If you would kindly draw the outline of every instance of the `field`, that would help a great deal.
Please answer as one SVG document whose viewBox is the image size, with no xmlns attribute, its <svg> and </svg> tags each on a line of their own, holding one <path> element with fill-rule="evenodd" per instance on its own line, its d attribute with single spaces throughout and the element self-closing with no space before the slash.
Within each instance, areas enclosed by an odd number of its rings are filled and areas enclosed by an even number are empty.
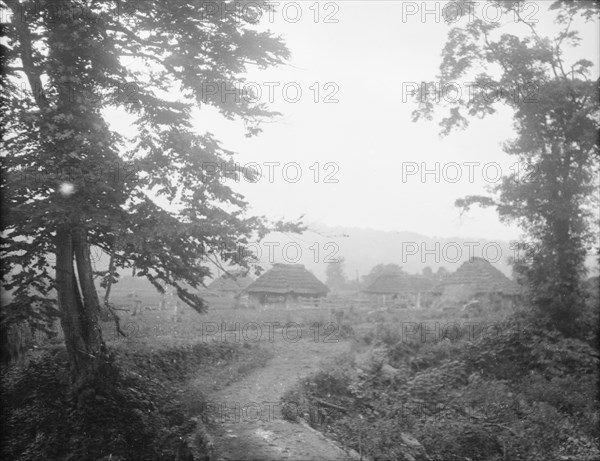
<svg viewBox="0 0 600 461">
<path fill-rule="evenodd" d="M 199 314 L 186 306 L 177 308 L 176 313 L 172 307 L 159 308 L 161 297 L 141 294 L 142 306 L 134 316 L 132 301 L 124 296 L 115 297 L 115 304 L 123 311 L 118 311 L 121 329 L 125 336 L 117 332 L 114 321 L 104 322 L 103 329 L 106 342 L 142 342 L 146 343 L 172 341 L 224 341 L 257 343 L 276 334 L 291 338 L 296 334 L 308 335 L 321 341 L 332 341 L 351 336 L 358 340 L 360 335 L 379 335 L 386 326 L 393 325 L 408 337 L 423 336 L 424 340 L 446 336 L 450 339 L 475 339 L 482 331 L 486 334 L 495 334 L 494 326 L 509 316 L 511 311 L 482 312 L 464 312 L 452 309 L 409 309 L 385 308 L 358 298 L 350 296 L 319 307 L 306 307 L 286 309 L 266 309 L 262 310 L 238 307 L 233 299 L 208 296 L 209 309 L 206 314 Z"/>
<path fill-rule="evenodd" d="M 404 456 L 433 461 L 464 460 L 465 452 L 473 460 L 543 460 L 561 452 L 561 459 L 592 460 L 598 454 L 593 443 L 599 415 L 591 391 L 596 385 L 594 352 L 586 343 L 565 341 L 519 325 L 512 310 L 419 309 L 385 308 L 351 296 L 319 308 L 269 309 L 240 308 L 232 299 L 208 297 L 209 311 L 201 315 L 186 307 L 160 309 L 160 297 L 147 297 L 135 313 L 126 296 L 117 302 L 121 334 L 112 320 L 102 323 L 104 337 L 123 369 L 135 376 L 148 376 L 151 384 L 138 383 L 142 390 L 159 384 L 159 393 L 149 399 L 159 402 L 157 415 L 177 413 L 175 420 L 161 417 L 159 447 L 168 459 L 175 452 L 193 452 L 197 459 L 304 459 L 400 459 Z M 39 341 L 34 355 L 42 356 L 49 349 L 63 349 L 60 333 L 50 340 Z M 127 397 L 135 403 L 137 394 Z M 20 396 L 18 386 L 12 391 Z"/>
<path fill-rule="evenodd" d="M 312 406 L 304 416 L 298 408 L 295 421 L 289 422 L 290 408 L 283 405 L 287 394 L 301 382 L 325 370 L 333 370 L 349 356 L 370 361 L 369 352 L 385 343 L 421 341 L 425 343 L 465 342 L 472 341 L 484 334 L 498 334 L 493 327 L 506 316 L 507 312 L 475 316 L 447 310 L 418 310 L 383 308 L 348 298 L 345 309 L 336 301 L 337 308 L 299 308 L 286 310 L 272 309 L 260 310 L 237 308 L 233 300 L 212 297 L 208 299 L 211 306 L 206 314 L 200 315 L 188 308 L 179 308 L 176 314 L 169 310 L 143 309 L 135 315 L 121 313 L 121 325 L 127 337 L 116 335 L 113 322 L 105 322 L 105 336 L 115 348 L 126 350 L 197 343 L 214 344 L 240 344 L 244 346 L 256 346 L 270 357 L 266 362 L 254 361 L 246 366 L 238 364 L 234 366 L 241 373 L 237 380 L 223 370 L 219 374 L 196 372 L 185 388 L 186 399 L 196 409 L 192 414 L 206 423 L 206 439 L 216 454 L 231 459 L 263 459 L 267 460 L 290 459 L 351 459 L 358 456 L 356 447 L 343 438 L 336 442 L 297 422 L 305 421 L 320 430 L 319 420 L 310 415 L 325 409 L 318 403 Z M 260 408 L 261 417 L 244 419 L 244 407 Z M 267 417 L 263 402 L 271 402 L 275 411 Z M 202 395 L 203 405 L 192 404 L 196 395 Z"/>
</svg>

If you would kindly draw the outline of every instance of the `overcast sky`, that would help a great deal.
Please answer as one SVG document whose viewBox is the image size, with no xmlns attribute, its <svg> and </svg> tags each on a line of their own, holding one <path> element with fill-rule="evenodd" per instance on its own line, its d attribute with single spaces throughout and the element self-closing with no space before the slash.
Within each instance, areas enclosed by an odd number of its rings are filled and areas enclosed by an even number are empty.
<svg viewBox="0 0 600 461">
<path fill-rule="evenodd" d="M 518 236 L 518 230 L 500 223 L 494 210 L 474 210 L 462 217 L 453 202 L 464 195 L 484 193 L 484 187 L 498 179 L 498 164 L 506 174 L 516 160 L 503 153 L 501 143 L 513 136 L 510 113 L 506 108 L 483 121 L 473 121 L 468 129 L 440 140 L 437 122 L 410 122 L 415 103 L 403 95 L 403 87 L 435 79 L 449 28 L 435 12 L 435 2 L 425 2 L 432 12 L 423 19 L 421 15 L 422 2 L 379 1 L 339 1 L 335 2 L 281 2 L 278 11 L 262 18 L 261 25 L 283 35 L 292 55 L 289 65 L 250 73 L 247 78 L 253 88 L 259 88 L 265 101 L 272 97 L 270 107 L 282 113 L 257 137 L 246 138 L 241 125 L 223 120 L 210 110 L 200 110 L 198 129 L 212 131 L 225 147 L 238 152 L 237 161 L 242 165 L 254 162 L 262 166 L 263 176 L 254 185 L 243 180 L 235 187 L 247 197 L 254 212 L 275 218 L 305 216 L 305 221 L 335 225 L 417 232 L 428 236 L 451 237 L 477 237 L 508 240 Z M 598 70 L 599 42 L 597 25 L 578 26 L 584 42 L 570 58 L 594 60 L 596 77 Z M 531 3 L 524 14 L 537 21 L 542 32 L 558 31 L 545 9 L 551 2 Z M 423 179 L 420 173 L 423 167 L 434 170 L 439 162 L 439 178 L 430 173 Z M 513 17 L 500 17 L 499 21 L 513 27 Z M 496 20 L 494 8 L 486 11 L 489 20 Z M 468 92 L 465 82 L 457 83 Z M 520 24 L 516 30 L 525 31 Z"/>
</svg>

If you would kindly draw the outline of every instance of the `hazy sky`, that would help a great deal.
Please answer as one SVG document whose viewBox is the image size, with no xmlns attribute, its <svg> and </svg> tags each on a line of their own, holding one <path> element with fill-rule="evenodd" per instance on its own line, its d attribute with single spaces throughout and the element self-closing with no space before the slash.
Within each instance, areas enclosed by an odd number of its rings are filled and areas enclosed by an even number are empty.
<svg viewBox="0 0 600 461">
<path fill-rule="evenodd" d="M 314 2 L 282 3 L 272 17 L 263 16 L 262 25 L 282 34 L 292 54 L 289 66 L 254 73 L 247 79 L 262 89 L 264 101 L 268 99 L 270 86 L 274 102 L 270 106 L 283 114 L 273 122 L 265 125 L 263 133 L 256 138 L 246 139 L 240 127 L 232 123 L 211 123 L 211 130 L 223 140 L 225 146 L 240 153 L 237 160 L 242 164 L 256 162 L 263 167 L 263 177 L 255 184 L 240 182 L 238 190 L 245 194 L 256 212 L 291 218 L 304 213 L 307 221 L 319 221 L 327 224 L 419 232 L 431 236 L 472 236 L 509 239 L 518 236 L 518 231 L 500 223 L 493 210 L 473 211 L 463 217 L 453 205 L 455 198 L 484 192 L 484 186 L 496 180 L 497 165 L 484 166 L 494 161 L 507 173 L 516 160 L 501 152 L 501 143 L 512 136 L 510 113 L 506 109 L 483 121 L 473 121 L 468 129 L 440 140 L 437 122 L 410 122 L 415 103 L 403 96 L 403 85 L 434 80 L 449 29 L 434 12 L 423 19 L 418 11 L 411 16 L 412 8 L 421 8 L 423 2 L 413 2 L 408 6 L 398 1 L 340 1 L 319 3 L 319 17 L 316 23 Z M 592 25 L 585 28 L 584 40 L 577 54 L 598 62 L 598 29 Z M 526 12 L 548 31 L 553 29 L 550 17 L 541 9 L 550 2 L 541 2 L 539 8 L 533 4 Z M 437 161 L 439 165 L 439 179 L 432 172 L 423 179 L 420 173 L 424 166 L 435 171 Z M 272 184 L 266 162 L 280 162 L 272 167 Z M 514 22 L 512 17 L 499 18 L 502 23 Z M 490 8 L 486 15 L 493 21 L 495 12 Z M 294 102 L 299 87 L 303 91 L 298 102 Z M 459 170 L 451 162 L 458 163 L 462 177 L 456 180 Z M 292 184 L 300 170 L 303 176 Z M 433 2 L 427 2 L 428 7 L 435 11 Z M 303 15 L 294 23 L 299 10 Z M 463 162 L 478 162 L 469 167 Z M 327 95 L 333 103 L 323 102 Z"/>
<path fill-rule="evenodd" d="M 305 222 L 319 221 L 329 225 L 365 227 L 384 230 L 412 231 L 430 236 L 451 237 L 479 237 L 508 240 L 517 236 L 518 231 L 499 222 L 494 210 L 473 211 L 461 217 L 453 202 L 464 195 L 483 193 L 486 185 L 496 181 L 500 172 L 507 173 L 516 160 L 503 153 L 500 144 L 512 136 L 510 111 L 504 109 L 484 121 L 474 120 L 468 129 L 440 140 L 438 122 L 410 122 L 415 103 L 403 95 L 403 86 L 435 79 L 449 28 L 435 11 L 435 2 L 364 1 L 310 2 L 280 2 L 279 9 L 271 17 L 264 15 L 260 27 L 267 27 L 283 36 L 292 53 L 289 65 L 250 73 L 247 78 L 253 88 L 260 88 L 264 102 L 272 95 L 270 107 L 283 114 L 270 122 L 258 137 L 246 138 L 240 124 L 222 120 L 210 110 L 202 110 L 198 119 L 198 129 L 211 131 L 230 149 L 238 152 L 237 161 L 242 165 L 254 162 L 262 166 L 263 176 L 254 185 L 243 180 L 235 187 L 247 197 L 254 212 L 275 218 L 305 216 Z M 592 59 L 597 66 L 599 41 L 597 27 L 579 25 L 584 41 L 572 57 Z M 531 3 L 524 14 L 539 21 L 541 31 L 557 31 L 544 9 L 550 2 Z M 435 171 L 437 162 L 439 166 L 439 179 L 433 173 L 421 178 L 422 167 Z M 432 13 L 422 19 L 420 10 L 425 3 Z M 513 17 L 501 17 L 499 21 L 513 27 Z M 494 9 L 487 11 L 488 20 L 496 20 Z M 466 93 L 466 82 L 457 82 Z"/>
</svg>

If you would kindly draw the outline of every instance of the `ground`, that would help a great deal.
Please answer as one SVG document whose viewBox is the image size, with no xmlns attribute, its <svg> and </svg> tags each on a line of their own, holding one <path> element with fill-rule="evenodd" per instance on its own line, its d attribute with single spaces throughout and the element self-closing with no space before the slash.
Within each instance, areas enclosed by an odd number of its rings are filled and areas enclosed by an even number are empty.
<svg viewBox="0 0 600 461">
<path fill-rule="evenodd" d="M 317 370 L 337 355 L 350 349 L 349 343 L 344 341 L 334 342 L 316 342 L 310 334 L 296 342 L 287 341 L 276 335 L 272 343 L 266 341 L 267 347 L 273 347 L 274 356 L 264 368 L 256 369 L 243 379 L 214 392 L 208 396 L 210 412 L 210 424 L 214 447 L 214 459 L 224 461 L 251 460 L 349 460 L 357 458 L 356 454 L 348 452 L 307 425 L 285 421 L 281 415 L 280 399 L 286 389 L 290 387 L 299 379 Z M 206 387 L 205 378 L 199 378 L 190 384 Z"/>
</svg>

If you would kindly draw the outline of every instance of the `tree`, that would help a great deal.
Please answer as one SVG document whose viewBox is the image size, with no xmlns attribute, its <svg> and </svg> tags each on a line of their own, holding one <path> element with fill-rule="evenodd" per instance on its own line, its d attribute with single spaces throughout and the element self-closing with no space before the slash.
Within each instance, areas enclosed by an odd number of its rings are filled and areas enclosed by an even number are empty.
<svg viewBox="0 0 600 461">
<path fill-rule="evenodd" d="M 202 103 L 215 107 L 224 117 L 243 121 L 249 136 L 259 133 L 259 123 L 273 115 L 244 85 L 243 73 L 249 65 L 261 68 L 281 63 L 289 54 L 281 39 L 256 27 L 253 15 L 232 14 L 247 2 L 162 1 L 124 2 L 58 0 L 50 2 L 28 1 L 1 1 L 2 9 L 11 13 L 10 21 L 3 26 L 1 121 L 7 132 L 2 141 L 3 236 L 4 285 L 14 296 L 3 312 L 5 319 L 25 318 L 42 324 L 49 315 L 59 313 L 71 366 L 74 388 L 79 396 L 110 374 L 111 362 L 98 324 L 99 305 L 89 247 L 98 247 L 111 256 L 111 271 L 100 274 L 114 282 L 123 267 L 147 278 L 162 294 L 167 286 L 173 286 L 182 301 L 202 313 L 206 303 L 184 284 L 196 289 L 210 272 L 207 260 L 233 261 L 248 266 L 252 255 L 223 249 L 238 249 L 252 237 L 262 238 L 271 228 L 290 231 L 300 230 L 299 223 L 268 223 L 265 219 L 246 215 L 247 202 L 224 182 L 241 174 L 254 178 L 254 171 L 236 169 L 233 153 L 223 148 L 211 134 L 194 132 L 191 110 Z M 136 135 L 128 139 L 109 127 L 107 110 L 125 111 L 134 121 Z M 157 196 L 171 204 L 169 209 L 156 204 Z M 268 6 L 249 2 L 254 11 Z"/>
<path fill-rule="evenodd" d="M 450 272 L 444 267 L 440 266 L 435 274 L 435 277 L 438 279 L 442 279 L 450 275 Z"/>
<path fill-rule="evenodd" d="M 526 233 L 520 246 L 528 248 L 527 257 L 514 261 L 516 271 L 526 283 L 535 314 L 542 317 L 547 324 L 567 334 L 575 334 L 576 318 L 584 304 L 584 293 L 581 286 L 585 273 L 584 259 L 593 234 L 594 191 L 598 184 L 594 172 L 598 167 L 598 131 L 599 125 L 598 82 L 590 79 L 591 62 L 585 58 L 575 62 L 566 62 L 565 49 L 578 45 L 579 35 L 572 28 L 574 24 L 597 19 L 598 6 L 596 2 L 557 0 L 548 5 L 560 30 L 555 38 L 541 36 L 535 23 L 524 16 L 524 2 L 496 1 L 504 16 L 514 18 L 517 25 L 522 27 L 520 36 L 503 31 L 506 21 L 487 22 L 476 14 L 463 26 L 460 22 L 450 30 L 440 66 L 440 86 L 473 76 L 474 96 L 448 104 L 449 114 L 441 123 L 443 136 L 455 129 L 468 127 L 468 116 L 481 118 L 494 114 L 500 104 L 513 109 L 515 138 L 505 144 L 505 152 L 518 158 L 521 169 L 503 177 L 496 187 L 492 187 L 488 196 L 470 196 L 457 200 L 456 205 L 467 211 L 473 205 L 494 206 L 502 220 L 516 222 Z M 415 113 L 415 121 L 421 117 L 432 118 L 435 102 L 431 96 L 420 99 L 420 107 Z M 464 2 L 459 2 L 464 10 L 470 7 Z"/>
<path fill-rule="evenodd" d="M 373 283 L 378 277 L 382 275 L 393 274 L 405 274 L 405 273 L 401 266 L 393 263 L 388 264 L 379 264 L 373 267 L 367 276 L 363 276 L 363 286 L 367 287 Z"/>
<path fill-rule="evenodd" d="M 348 281 L 346 276 L 344 272 L 344 267 L 345 261 L 343 257 L 340 257 L 336 262 L 328 263 L 326 270 L 326 285 L 333 291 L 340 291 L 346 288 Z"/>
</svg>

